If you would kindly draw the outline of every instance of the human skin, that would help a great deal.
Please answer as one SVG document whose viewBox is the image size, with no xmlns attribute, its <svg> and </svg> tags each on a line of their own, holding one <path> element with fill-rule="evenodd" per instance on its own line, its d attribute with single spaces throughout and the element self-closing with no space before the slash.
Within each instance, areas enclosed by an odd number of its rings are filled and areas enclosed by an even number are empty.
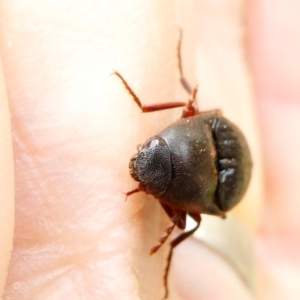
<svg viewBox="0 0 300 300">
<path fill-rule="evenodd" d="M 163 294 L 162 278 L 168 247 L 164 247 L 151 258 L 147 253 L 170 223 L 157 201 L 141 192 L 131 197 L 125 202 L 123 193 L 136 187 L 128 172 L 128 161 L 138 145 L 177 119 L 181 109 L 150 114 L 142 114 L 117 78 L 109 75 L 115 68 L 125 77 L 144 103 L 160 103 L 173 100 L 182 101 L 189 97 L 179 86 L 176 53 L 179 23 L 184 32 L 183 59 L 186 74 L 192 84 L 199 83 L 199 104 L 202 110 L 221 107 L 225 115 L 236 122 L 245 132 L 253 152 L 255 167 L 253 182 L 243 204 L 237 208 L 236 215 L 253 234 L 257 259 L 258 299 L 297 299 L 300 295 L 300 287 L 294 284 L 300 276 L 298 198 L 300 188 L 297 183 L 300 161 L 296 159 L 299 152 L 299 87 L 298 80 L 300 40 L 287 26 L 300 30 L 300 26 L 296 12 L 300 7 L 296 0 L 275 5 L 272 1 L 249 3 L 242 1 L 198 1 L 196 19 L 192 17 L 194 10 L 192 4 L 184 6 L 178 1 L 118 1 L 52 2 L 15 0 L 1 2 L 1 57 L 11 116 L 16 196 L 14 246 L 10 264 L 7 271 L 13 226 L 13 201 L 11 153 L 7 110 L 3 99 L 7 122 L 3 130 L 7 137 L 2 149 L 7 158 L 1 169 L 6 194 L 1 201 L 1 213 L 7 218 L 6 227 L 1 227 L 1 280 L 4 290 L 4 299 L 160 299 Z M 251 295 L 233 270 L 218 255 L 191 239 L 176 248 L 171 273 L 171 299 L 251 299 Z M 264 199 L 259 185 L 261 175 L 259 148 L 263 149 L 266 190 Z M 235 107 L 240 104 L 249 109 L 246 115 Z M 256 135 L 256 127 L 260 132 L 260 141 Z M 198 55 L 199 63 L 195 63 L 194 54 Z"/>
</svg>

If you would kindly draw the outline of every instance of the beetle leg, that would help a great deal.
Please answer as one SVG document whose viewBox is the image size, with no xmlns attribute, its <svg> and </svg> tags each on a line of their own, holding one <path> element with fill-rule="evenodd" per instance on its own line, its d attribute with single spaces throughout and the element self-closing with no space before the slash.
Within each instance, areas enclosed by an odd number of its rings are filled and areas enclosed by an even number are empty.
<svg viewBox="0 0 300 300">
<path fill-rule="evenodd" d="M 174 209 L 171 207 L 161 202 L 160 203 L 161 205 L 171 220 L 173 218 L 174 214 Z"/>
<path fill-rule="evenodd" d="M 116 71 L 115 71 L 110 75 L 114 75 L 113 74 L 120 78 L 120 79 L 124 85 L 126 89 L 133 98 L 137 105 L 138 105 L 141 109 L 142 105 L 139 99 L 130 87 L 126 81 L 120 73 Z"/>
<path fill-rule="evenodd" d="M 140 107 L 142 110 L 142 112 L 151 112 L 163 110 L 179 107 L 183 107 L 187 105 L 186 104 L 185 102 L 166 102 L 168 103 L 163 103 L 148 105 L 144 105 Z"/>
<path fill-rule="evenodd" d="M 189 213 L 189 214 L 197 223 L 195 227 L 191 230 L 183 233 L 177 237 L 171 242 L 169 255 L 168 255 L 167 259 L 167 263 L 164 276 L 165 295 L 164 298 L 165 300 L 168 296 L 168 276 L 170 268 L 170 265 L 173 253 L 173 249 L 179 244 L 191 235 L 199 228 L 201 220 L 201 215 L 199 214 L 193 213 Z"/>
<path fill-rule="evenodd" d="M 159 239 L 159 244 L 150 249 L 150 255 L 151 255 L 157 252 L 171 234 L 174 229 L 176 226 L 181 229 L 183 229 L 185 228 L 186 220 L 186 213 L 181 211 L 173 211 L 173 216 L 172 214 L 171 220 L 173 224 L 165 230 L 166 234 L 167 235 L 165 235 Z"/>
<path fill-rule="evenodd" d="M 175 219 L 175 215 L 180 213 L 181 215 L 177 224 L 176 225 L 179 229 L 184 230 L 186 225 L 186 218 L 185 213 L 184 215 L 182 211 L 179 212 L 175 210 L 171 207 L 168 205 L 164 203 L 160 202 L 161 205 L 171 220 L 173 220 L 174 217 Z"/>
<path fill-rule="evenodd" d="M 140 183 L 137 188 L 123 194 L 127 195 L 126 196 L 125 202 L 127 200 L 128 196 L 129 196 L 136 193 L 141 192 L 145 192 L 147 193 L 144 186 Z"/>
<path fill-rule="evenodd" d="M 176 223 L 173 223 L 173 225 L 169 227 L 165 230 L 166 234 L 165 236 L 164 236 L 159 239 L 159 244 L 151 248 L 151 249 L 149 254 L 152 255 L 157 252 L 167 239 L 170 235 L 174 229 L 176 225 Z"/>
<path fill-rule="evenodd" d="M 133 195 L 131 194 L 137 193 L 141 191 L 139 188 L 137 188 L 128 192 L 124 193 L 126 197 L 125 200 L 126 202 L 128 197 L 128 196 Z"/>
<path fill-rule="evenodd" d="M 186 105 L 186 108 L 183 110 L 181 118 L 185 118 L 194 116 L 199 113 L 198 109 L 194 103 L 195 102 L 198 89 L 198 85 L 196 85 L 192 91 L 191 96 L 191 97 L 188 101 Z"/>
<path fill-rule="evenodd" d="M 111 74 L 118 76 L 124 85 L 126 89 L 133 98 L 133 99 L 142 111 L 143 112 L 151 112 L 163 110 L 173 108 L 186 106 L 186 103 L 184 102 L 170 102 L 158 104 L 147 105 L 143 105 L 137 96 L 130 87 L 129 85 L 119 72 L 115 71 Z"/>
<path fill-rule="evenodd" d="M 190 86 L 185 77 L 183 73 L 182 65 L 181 52 L 182 35 L 182 31 L 180 27 L 179 29 L 179 38 L 177 50 L 178 65 L 180 74 L 180 81 L 183 87 L 188 93 L 189 94 L 191 94 L 192 90 L 191 86 Z"/>
</svg>

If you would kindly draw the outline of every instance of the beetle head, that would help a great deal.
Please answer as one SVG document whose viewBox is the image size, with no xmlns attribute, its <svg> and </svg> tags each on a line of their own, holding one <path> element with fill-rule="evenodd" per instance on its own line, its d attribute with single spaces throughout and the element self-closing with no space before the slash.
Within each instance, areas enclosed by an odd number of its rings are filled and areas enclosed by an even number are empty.
<svg viewBox="0 0 300 300">
<path fill-rule="evenodd" d="M 171 181 L 172 169 L 172 162 L 170 152 L 168 146 L 164 140 L 157 136 L 147 140 L 143 146 L 138 148 L 138 153 L 133 156 L 130 161 L 129 166 L 130 175 L 144 187 L 146 192 L 154 196 L 158 197 L 164 193 L 169 185 Z"/>
</svg>

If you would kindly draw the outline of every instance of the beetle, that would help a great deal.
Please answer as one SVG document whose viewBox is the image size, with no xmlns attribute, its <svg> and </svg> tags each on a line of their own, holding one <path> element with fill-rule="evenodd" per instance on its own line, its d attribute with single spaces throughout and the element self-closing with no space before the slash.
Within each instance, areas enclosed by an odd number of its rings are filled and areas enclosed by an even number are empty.
<svg viewBox="0 0 300 300">
<path fill-rule="evenodd" d="M 170 244 L 170 250 L 164 277 L 165 297 L 168 298 L 168 290 L 167 281 L 173 249 L 180 243 L 195 232 L 199 228 L 201 220 L 201 214 L 207 214 L 225 218 L 226 213 L 240 202 L 249 184 L 252 166 L 250 151 L 245 138 L 240 129 L 223 116 L 220 110 L 214 110 L 200 113 L 195 103 L 198 87 L 192 89 L 183 75 L 180 52 L 181 42 L 181 32 L 177 51 L 180 75 L 180 81 L 184 88 L 191 96 L 187 103 L 183 102 L 173 102 L 144 106 L 119 72 L 113 72 L 122 82 L 142 112 L 149 112 L 185 106 L 181 118 L 153 137 L 149 138 L 142 146 L 138 146 L 138 151 L 129 161 L 129 172 L 133 179 L 139 183 L 138 188 L 126 193 L 126 197 L 135 193 L 142 191 L 152 195 L 157 199 L 171 220 L 172 225 L 166 229 L 166 233 L 150 251 L 151 255 L 158 251 L 170 235 L 175 227 L 184 230 L 186 226 L 186 216 L 188 215 L 196 221 L 196 226 L 189 231 L 184 232 L 173 240 Z"/>
</svg>

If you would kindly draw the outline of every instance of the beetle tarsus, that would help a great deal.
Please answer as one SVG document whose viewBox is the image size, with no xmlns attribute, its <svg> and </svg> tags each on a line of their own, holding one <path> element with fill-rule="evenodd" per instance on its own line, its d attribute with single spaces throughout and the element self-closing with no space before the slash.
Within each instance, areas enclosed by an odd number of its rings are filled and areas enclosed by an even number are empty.
<svg viewBox="0 0 300 300">
<path fill-rule="evenodd" d="M 183 36 L 181 28 L 179 26 L 179 38 L 177 50 L 178 66 L 180 74 L 180 81 L 183 87 L 187 92 L 189 94 L 191 94 L 192 90 L 192 89 L 190 86 L 183 73 L 182 65 L 181 52 L 182 34 Z"/>
<path fill-rule="evenodd" d="M 181 234 L 177 237 L 171 242 L 170 247 L 169 254 L 167 258 L 167 264 L 165 269 L 164 280 L 165 294 L 164 299 L 167 299 L 168 295 L 168 276 L 170 268 L 170 265 L 173 253 L 173 249 L 179 244 L 195 232 L 199 227 L 201 222 L 201 218 L 200 214 L 192 213 L 189 214 L 197 223 L 195 227 L 189 231 L 185 232 Z"/>
<path fill-rule="evenodd" d="M 151 249 L 149 254 L 152 255 L 157 252 L 160 248 L 165 242 L 172 232 L 177 224 L 175 223 L 173 223 L 173 225 L 167 228 L 165 231 L 167 234 L 159 239 L 159 243 L 161 243 L 157 245 L 152 248 Z"/>
<path fill-rule="evenodd" d="M 111 75 L 113 75 L 113 74 L 120 78 L 120 79 L 125 87 L 126 89 L 133 98 L 137 105 L 142 109 L 142 104 L 138 97 L 137 96 L 130 87 L 126 80 L 123 77 L 118 71 L 114 71 Z"/>
<path fill-rule="evenodd" d="M 173 210 L 171 213 L 171 220 L 173 223 L 170 227 L 166 228 L 165 233 L 166 231 L 166 235 L 165 235 L 159 239 L 159 244 L 153 247 L 150 251 L 150 255 L 156 253 L 169 237 L 176 226 L 180 229 L 185 229 L 186 221 L 186 213 L 183 211 L 179 211 Z"/>
</svg>

